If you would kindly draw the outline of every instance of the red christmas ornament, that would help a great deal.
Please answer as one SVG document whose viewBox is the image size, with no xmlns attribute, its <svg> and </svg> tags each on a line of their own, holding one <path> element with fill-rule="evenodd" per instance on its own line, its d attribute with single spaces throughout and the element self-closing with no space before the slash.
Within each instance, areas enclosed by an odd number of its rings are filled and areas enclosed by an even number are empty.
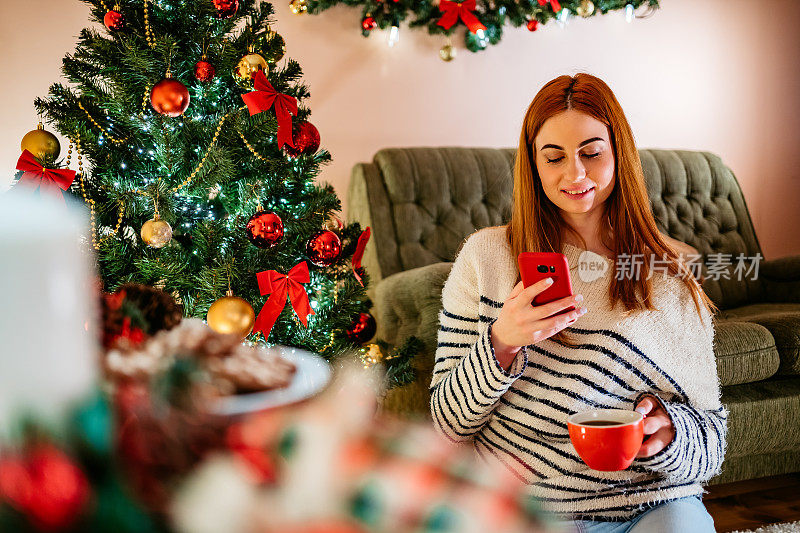
<svg viewBox="0 0 800 533">
<path fill-rule="evenodd" d="M 246 230 L 247 236 L 251 243 L 260 248 L 265 249 L 270 248 L 277 244 L 282 238 L 284 234 L 284 228 L 282 220 L 278 215 L 272 212 L 258 211 L 248 221 L 246 225 Z"/>
<path fill-rule="evenodd" d="M 211 81 L 214 77 L 216 72 L 215 67 L 211 63 L 206 60 L 205 55 L 201 60 L 197 62 L 195 66 L 194 73 L 196 79 L 201 82 L 207 82 Z"/>
<path fill-rule="evenodd" d="M 532 32 L 537 30 L 539 24 L 538 20 L 534 19 L 532 19 L 527 22 L 527 29 Z"/>
<path fill-rule="evenodd" d="M 112 31 L 119 31 L 125 28 L 125 16 L 117 9 L 120 9 L 116 5 L 114 10 L 110 10 L 105 14 L 104 19 L 104 23 L 107 28 Z"/>
<path fill-rule="evenodd" d="M 347 329 L 346 334 L 351 341 L 357 344 L 363 344 L 370 340 L 374 335 L 377 327 L 374 317 L 368 313 L 362 312 L 356 317 Z"/>
<path fill-rule="evenodd" d="M 215 7 L 217 11 L 217 17 L 221 19 L 228 18 L 232 17 L 237 11 L 239 6 L 239 0 L 214 0 L 213 2 Z"/>
<path fill-rule="evenodd" d="M 373 16 L 366 16 L 362 21 L 362 28 L 367 31 L 371 30 L 377 27 L 377 23 Z"/>
<path fill-rule="evenodd" d="M 326 267 L 332 265 L 340 256 L 342 247 L 340 238 L 337 234 L 329 230 L 323 230 L 313 235 L 309 240 L 306 248 L 307 254 L 311 262 L 316 265 L 322 267 Z"/>
<path fill-rule="evenodd" d="M 152 107 L 160 114 L 172 117 L 179 117 L 187 108 L 190 101 L 190 96 L 187 88 L 179 81 L 168 76 L 153 86 L 150 97 Z"/>
<path fill-rule="evenodd" d="M 89 483 L 83 472 L 72 460 L 56 447 L 48 444 L 40 444 L 20 457 L 7 457 L 0 461 L 0 501 L 5 500 L 12 506 L 29 517 L 38 530 L 58 530 L 67 528 L 75 522 L 89 501 L 90 493 Z"/>
<path fill-rule="evenodd" d="M 246 422 L 235 423 L 229 427 L 226 433 L 226 446 L 249 467 L 250 471 L 258 482 L 271 484 L 277 481 L 278 466 L 273 456 L 267 451 L 262 438 L 257 435 L 260 431 L 259 420 L 255 418 Z"/>
<path fill-rule="evenodd" d="M 287 154 L 293 157 L 297 157 L 302 154 L 312 154 L 317 151 L 320 145 L 320 133 L 314 125 L 306 121 L 299 123 L 293 132 L 292 137 L 294 148 L 287 143 L 283 147 Z"/>
</svg>

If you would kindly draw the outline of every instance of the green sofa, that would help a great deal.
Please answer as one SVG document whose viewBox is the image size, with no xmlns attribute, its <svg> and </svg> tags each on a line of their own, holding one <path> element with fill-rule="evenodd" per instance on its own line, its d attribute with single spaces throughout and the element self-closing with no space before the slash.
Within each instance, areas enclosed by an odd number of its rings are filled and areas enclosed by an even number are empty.
<svg viewBox="0 0 800 533">
<path fill-rule="evenodd" d="M 409 417 L 429 417 L 428 392 L 433 366 L 442 289 L 457 250 L 467 236 L 481 228 L 506 223 L 510 215 L 514 149 L 446 147 L 384 149 L 375 154 L 373 162 L 355 165 L 349 186 L 347 219 L 371 227 L 373 237 L 363 259 L 372 281 L 370 292 L 378 325 L 377 337 L 395 346 L 412 334 L 424 343 L 424 351 L 414 361 L 420 376 L 415 383 L 388 392 L 382 409 Z M 728 446 L 723 471 L 712 484 L 800 471 L 800 256 L 758 261 L 758 279 L 751 270 L 741 281 L 729 267 L 716 276 L 703 267 L 704 289 L 720 309 L 714 345 L 724 402 L 730 410 Z M 644 149 L 640 153 L 653 213 L 661 231 L 696 248 L 708 264 L 708 254 L 733 254 L 727 258 L 735 264 L 738 253 L 751 258 L 761 251 L 738 181 L 718 156 L 708 152 Z"/>
</svg>

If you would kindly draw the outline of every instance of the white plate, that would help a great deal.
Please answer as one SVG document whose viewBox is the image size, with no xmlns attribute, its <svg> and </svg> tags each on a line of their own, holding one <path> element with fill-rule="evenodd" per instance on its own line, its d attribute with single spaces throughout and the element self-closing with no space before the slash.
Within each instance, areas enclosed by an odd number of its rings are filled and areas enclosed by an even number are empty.
<svg viewBox="0 0 800 533">
<path fill-rule="evenodd" d="M 270 349 L 277 349 L 282 357 L 296 365 L 296 370 L 291 382 L 287 387 L 260 392 L 232 395 L 218 400 L 212 408 L 212 412 L 221 415 L 236 415 L 254 412 L 298 402 L 314 395 L 322 390 L 330 381 L 332 374 L 332 369 L 329 363 L 320 356 L 299 348 L 280 346 L 275 346 Z"/>
</svg>

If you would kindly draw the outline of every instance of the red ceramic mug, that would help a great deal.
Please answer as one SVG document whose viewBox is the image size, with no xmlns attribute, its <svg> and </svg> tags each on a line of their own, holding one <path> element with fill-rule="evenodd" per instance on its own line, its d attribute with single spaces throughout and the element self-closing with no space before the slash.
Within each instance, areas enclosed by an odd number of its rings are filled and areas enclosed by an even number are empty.
<svg viewBox="0 0 800 533">
<path fill-rule="evenodd" d="M 624 470 L 631 465 L 643 442 L 643 416 L 640 412 L 618 409 L 595 409 L 574 414 L 568 418 L 568 428 L 571 441 L 578 454 L 590 468 L 600 471 L 613 471 Z"/>
</svg>

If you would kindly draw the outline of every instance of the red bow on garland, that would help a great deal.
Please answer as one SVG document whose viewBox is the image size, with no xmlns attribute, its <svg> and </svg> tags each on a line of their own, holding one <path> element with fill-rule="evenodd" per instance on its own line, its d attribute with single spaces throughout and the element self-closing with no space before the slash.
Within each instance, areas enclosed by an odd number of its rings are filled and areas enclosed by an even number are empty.
<svg viewBox="0 0 800 533">
<path fill-rule="evenodd" d="M 370 227 L 367 227 L 361 234 L 358 240 L 357 246 L 351 261 L 354 274 L 359 283 L 363 286 L 362 277 L 357 270 L 361 269 L 361 260 L 363 256 L 366 245 L 370 237 L 371 233 Z"/>
<path fill-rule="evenodd" d="M 288 294 L 294 311 L 304 326 L 307 326 L 307 316 L 316 314 L 310 306 L 308 296 L 304 287 L 300 284 L 308 283 L 310 279 L 307 263 L 303 261 L 292 268 L 286 276 L 274 270 L 270 270 L 257 273 L 257 278 L 259 289 L 262 295 L 271 294 L 256 319 L 253 332 L 262 331 L 267 339 L 275 322 L 285 306 Z"/>
<path fill-rule="evenodd" d="M 34 191 L 37 187 L 42 191 L 46 190 L 60 198 L 63 203 L 64 200 L 62 190 L 67 190 L 75 179 L 76 172 L 68 169 L 52 169 L 46 168 L 38 162 L 32 153 L 25 149 L 18 161 L 16 169 L 24 172 L 18 183 L 24 186 L 31 187 Z"/>
<path fill-rule="evenodd" d="M 538 0 L 538 2 L 540 6 L 544 6 L 548 4 L 548 2 L 551 6 L 554 12 L 558 12 L 561 8 L 560 4 L 558 0 Z"/>
<path fill-rule="evenodd" d="M 449 0 L 440 0 L 439 9 L 444 13 L 437 24 L 447 29 L 451 28 L 459 18 L 464 22 L 472 33 L 476 33 L 478 29 L 486 30 L 486 26 L 483 25 L 472 12 L 476 9 L 476 0 L 466 0 L 460 3 Z"/>
<path fill-rule="evenodd" d="M 286 94 L 278 93 L 268 81 L 262 70 L 258 70 L 253 76 L 255 91 L 242 95 L 242 98 L 247 106 L 251 116 L 270 109 L 274 103 L 276 117 L 278 122 L 277 138 L 280 149 L 285 143 L 294 148 L 292 137 L 292 130 L 291 115 L 298 115 L 298 109 L 297 100 L 293 97 Z"/>
</svg>

